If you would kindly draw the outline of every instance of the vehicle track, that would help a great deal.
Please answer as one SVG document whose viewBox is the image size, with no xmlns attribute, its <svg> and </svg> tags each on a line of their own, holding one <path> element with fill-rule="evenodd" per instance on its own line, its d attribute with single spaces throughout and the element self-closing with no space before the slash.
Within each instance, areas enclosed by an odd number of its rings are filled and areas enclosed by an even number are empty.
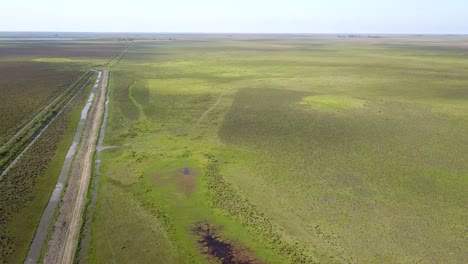
<svg viewBox="0 0 468 264">
<path fill-rule="evenodd" d="M 208 109 L 204 112 L 196 122 L 195 125 L 197 125 L 201 123 L 208 114 L 218 106 L 222 99 L 227 93 L 231 91 L 231 89 L 224 91 L 223 93 L 219 95 L 215 103 Z"/>
</svg>

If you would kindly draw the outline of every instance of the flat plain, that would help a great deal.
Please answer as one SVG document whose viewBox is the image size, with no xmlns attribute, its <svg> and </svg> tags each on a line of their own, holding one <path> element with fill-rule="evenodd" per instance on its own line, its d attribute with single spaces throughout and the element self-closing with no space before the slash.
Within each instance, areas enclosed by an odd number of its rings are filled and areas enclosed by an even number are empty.
<svg viewBox="0 0 468 264">
<path fill-rule="evenodd" d="M 81 255 L 80 262 L 95 263 L 387 263 L 466 263 L 468 259 L 467 225 L 468 213 L 468 164 L 466 160 L 468 152 L 468 38 L 460 36 L 384 36 L 380 38 L 319 36 L 176 36 L 173 41 L 136 40 L 127 53 L 112 69 L 110 77 L 110 113 L 104 143 L 110 147 L 102 152 L 102 165 L 97 189 L 98 201 L 92 212 L 90 251 Z"/>
</svg>

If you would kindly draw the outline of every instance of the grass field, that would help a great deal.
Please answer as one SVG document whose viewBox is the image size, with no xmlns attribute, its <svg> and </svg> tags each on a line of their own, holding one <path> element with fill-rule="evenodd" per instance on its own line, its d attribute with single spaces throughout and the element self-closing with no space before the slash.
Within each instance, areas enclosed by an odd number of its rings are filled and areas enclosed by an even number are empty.
<svg viewBox="0 0 468 264">
<path fill-rule="evenodd" d="M 110 116 L 105 143 L 116 147 L 104 151 L 98 201 L 92 226 L 91 252 L 87 260 L 91 263 L 113 262 L 118 263 L 206 263 L 216 259 L 216 253 L 203 244 L 192 228 L 205 220 L 218 230 L 217 234 L 249 257 L 253 263 L 466 263 L 468 254 L 467 231 L 468 171 L 467 158 L 468 106 L 468 39 L 460 37 L 387 37 L 379 39 L 361 39 L 305 37 L 233 39 L 213 37 L 169 42 L 157 41 L 137 41 L 112 72 Z"/>
</svg>

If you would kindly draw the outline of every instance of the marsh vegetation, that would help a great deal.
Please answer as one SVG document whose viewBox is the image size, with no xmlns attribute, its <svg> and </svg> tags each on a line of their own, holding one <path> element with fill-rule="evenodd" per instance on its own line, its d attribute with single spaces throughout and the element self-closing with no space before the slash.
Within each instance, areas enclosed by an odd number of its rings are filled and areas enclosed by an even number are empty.
<svg viewBox="0 0 468 264">
<path fill-rule="evenodd" d="M 359 39 L 296 37 L 269 38 L 263 37 L 214 38 L 204 37 L 171 41 L 136 41 L 112 72 L 110 114 L 105 144 L 118 147 L 104 151 L 98 201 L 92 226 L 91 252 L 87 260 L 96 264 L 105 260 L 178 263 L 205 263 L 211 260 L 197 247 L 197 238 L 189 229 L 207 218 L 213 226 L 220 226 L 219 235 L 228 240 L 237 242 L 252 251 L 252 257 L 267 263 L 416 263 L 463 263 L 467 253 L 463 236 L 468 186 L 466 156 L 468 73 L 466 38 L 394 37 Z M 188 196 L 178 181 L 185 167 L 197 172 L 192 190 Z"/>
</svg>

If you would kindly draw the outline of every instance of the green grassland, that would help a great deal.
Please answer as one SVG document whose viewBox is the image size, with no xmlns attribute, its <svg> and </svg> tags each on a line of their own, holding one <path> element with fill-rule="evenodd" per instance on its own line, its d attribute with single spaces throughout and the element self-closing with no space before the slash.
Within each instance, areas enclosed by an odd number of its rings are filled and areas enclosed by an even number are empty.
<svg viewBox="0 0 468 264">
<path fill-rule="evenodd" d="M 190 231 L 194 224 L 205 219 L 221 228 L 222 236 L 249 249 L 253 258 L 269 263 L 466 263 L 468 254 L 467 231 L 468 147 L 468 57 L 467 38 L 392 38 L 374 39 L 302 38 L 284 37 L 275 39 L 208 39 L 172 41 L 137 41 L 112 71 L 110 83 L 111 91 L 110 116 L 104 144 L 116 147 L 103 151 L 102 173 L 92 227 L 91 252 L 86 260 L 90 263 L 209 263 L 209 258 L 203 255 L 194 235 Z M 192 179 L 179 176 L 186 168 L 193 173 Z"/>
</svg>

